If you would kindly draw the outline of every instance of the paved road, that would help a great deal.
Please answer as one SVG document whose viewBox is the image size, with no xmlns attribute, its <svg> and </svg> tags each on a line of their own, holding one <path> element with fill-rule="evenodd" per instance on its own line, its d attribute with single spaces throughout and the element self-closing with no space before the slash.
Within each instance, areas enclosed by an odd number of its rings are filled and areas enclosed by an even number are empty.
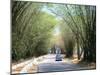
<svg viewBox="0 0 100 75">
<path fill-rule="evenodd" d="M 12 74 L 19 73 L 30 73 L 30 72 L 27 70 L 32 69 L 31 71 L 33 71 L 31 73 L 36 73 L 36 72 L 40 73 L 47 72 L 59 72 L 73 70 L 87 69 L 91 69 L 91 68 L 85 65 L 84 66 L 82 65 L 76 64 L 71 61 L 71 59 L 68 59 L 64 60 L 64 59 L 61 61 L 55 61 L 55 59 L 56 55 L 54 54 L 47 54 L 49 55 L 45 55 L 38 58 L 32 59 L 31 59 L 25 62 L 23 62 L 14 66 L 12 66 Z M 31 66 L 34 64 L 37 66 L 35 67 Z M 62 59 L 64 56 L 65 55 L 62 55 Z M 19 68 L 21 70 L 16 70 Z"/>
<path fill-rule="evenodd" d="M 45 56 L 43 60 L 38 66 L 38 72 L 56 72 L 61 71 L 59 72 L 64 71 L 73 70 L 86 69 L 88 68 L 84 68 L 77 64 L 72 63 L 71 60 L 67 60 L 66 62 L 62 60 L 63 61 L 55 61 L 55 55 L 48 55 L 46 56 Z"/>
</svg>

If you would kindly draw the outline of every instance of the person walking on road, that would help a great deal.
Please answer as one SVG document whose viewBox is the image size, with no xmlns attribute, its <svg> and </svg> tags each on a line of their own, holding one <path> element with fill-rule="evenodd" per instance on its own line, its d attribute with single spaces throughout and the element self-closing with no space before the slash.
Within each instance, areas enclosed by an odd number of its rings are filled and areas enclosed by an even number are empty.
<svg viewBox="0 0 100 75">
<path fill-rule="evenodd" d="M 62 61 L 61 54 L 61 49 L 58 47 L 54 48 L 56 49 L 56 61 Z"/>
</svg>

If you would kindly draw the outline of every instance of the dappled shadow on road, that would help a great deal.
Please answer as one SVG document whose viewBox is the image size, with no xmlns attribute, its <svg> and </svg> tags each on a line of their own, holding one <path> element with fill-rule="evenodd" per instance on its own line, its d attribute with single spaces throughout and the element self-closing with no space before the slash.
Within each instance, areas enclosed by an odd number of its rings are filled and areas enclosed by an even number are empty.
<svg viewBox="0 0 100 75">
<path fill-rule="evenodd" d="M 56 56 L 55 54 L 49 54 L 41 56 L 37 58 L 36 57 L 36 62 L 35 59 L 32 59 L 22 63 L 18 64 L 14 66 L 13 67 L 12 73 L 14 74 L 17 73 L 38 73 L 53 72 L 59 72 L 68 71 L 83 70 L 91 69 L 95 69 L 95 64 L 94 63 L 90 64 L 89 62 L 89 64 L 85 62 L 81 62 L 79 63 L 77 59 L 69 58 L 64 58 L 64 55 L 62 54 L 61 53 L 62 61 L 57 61 L 55 60 Z"/>
<path fill-rule="evenodd" d="M 64 59 L 62 61 L 55 61 L 55 55 L 47 55 L 46 57 L 44 57 L 44 59 L 41 61 L 41 63 L 38 64 L 38 72 L 41 72 L 42 73 L 43 72 L 44 73 L 44 72 L 62 72 L 62 71 L 71 71 L 71 70 L 84 70 L 84 69 L 94 69 L 95 67 L 90 67 L 86 65 L 82 65 L 83 64 L 73 63 L 73 60 L 72 59 L 68 59 L 66 58 L 66 60 Z M 77 60 L 76 61 L 77 61 Z M 75 61 L 74 61 L 75 62 Z"/>
</svg>

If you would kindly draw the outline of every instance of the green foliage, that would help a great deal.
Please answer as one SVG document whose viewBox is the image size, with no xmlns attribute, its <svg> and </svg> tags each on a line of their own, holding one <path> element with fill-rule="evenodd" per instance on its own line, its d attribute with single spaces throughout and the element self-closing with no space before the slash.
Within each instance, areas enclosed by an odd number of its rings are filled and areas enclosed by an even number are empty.
<svg viewBox="0 0 100 75">
<path fill-rule="evenodd" d="M 49 7 L 49 11 L 50 10 L 55 14 L 61 18 L 62 18 L 63 22 L 66 23 L 67 27 L 69 27 L 74 35 L 75 37 L 75 41 L 77 45 L 77 51 L 78 59 L 80 59 L 81 54 L 84 53 L 84 56 L 83 57 L 85 61 L 91 61 L 89 62 L 95 61 L 96 57 L 96 7 L 94 6 L 78 5 L 72 5 L 62 4 L 64 5 L 60 4 L 54 4 L 53 6 L 55 7 L 51 8 L 53 7 Z M 80 49 L 81 47 L 82 51 L 80 53 Z"/>
<path fill-rule="evenodd" d="M 75 37 L 71 30 L 66 24 L 66 22 L 65 24 L 63 20 L 61 23 L 61 28 L 60 26 L 61 30 L 61 34 L 64 40 L 64 42 L 66 53 L 66 57 L 72 57 L 73 55 L 73 53 L 75 45 Z"/>
<path fill-rule="evenodd" d="M 65 44 L 66 52 L 69 57 L 73 55 L 73 51 L 75 46 L 77 46 L 77 54 L 79 59 L 82 54 L 84 54 L 83 58 L 84 58 L 85 61 L 91 61 L 89 62 L 96 61 L 96 8 L 95 6 L 77 5 L 60 4 L 42 3 L 37 3 L 29 2 L 23 1 L 25 2 L 19 1 L 13 1 L 12 4 L 12 56 L 13 60 L 18 60 L 22 58 L 25 58 L 35 56 L 33 57 L 45 54 L 48 52 L 47 50 L 49 46 L 50 43 L 49 42 L 52 36 L 52 32 L 55 26 L 58 25 L 60 26 L 63 39 Z M 46 8 L 45 9 L 45 10 L 42 9 Z M 57 21 L 59 20 L 60 22 Z M 81 48 L 82 50 L 79 49 Z"/>
<path fill-rule="evenodd" d="M 43 5 L 40 3 L 33 3 L 27 2 L 13 1 L 12 12 L 13 16 L 12 14 L 12 59 L 18 61 L 16 60 L 24 59 L 30 57 L 36 57 L 47 53 L 48 45 L 49 43 L 48 42 L 51 36 L 51 32 L 54 27 L 57 23 L 57 21 L 54 16 L 46 12 L 43 12 L 42 9 L 44 5 Z"/>
</svg>

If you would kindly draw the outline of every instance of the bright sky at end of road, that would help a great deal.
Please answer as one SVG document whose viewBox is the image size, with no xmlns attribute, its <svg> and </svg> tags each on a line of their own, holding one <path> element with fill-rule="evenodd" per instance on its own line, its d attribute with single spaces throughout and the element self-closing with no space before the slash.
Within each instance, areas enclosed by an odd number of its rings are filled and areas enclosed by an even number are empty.
<svg viewBox="0 0 100 75">
<path fill-rule="evenodd" d="M 55 26 L 54 32 L 54 36 L 60 35 L 60 30 L 58 25 L 56 28 Z"/>
</svg>

